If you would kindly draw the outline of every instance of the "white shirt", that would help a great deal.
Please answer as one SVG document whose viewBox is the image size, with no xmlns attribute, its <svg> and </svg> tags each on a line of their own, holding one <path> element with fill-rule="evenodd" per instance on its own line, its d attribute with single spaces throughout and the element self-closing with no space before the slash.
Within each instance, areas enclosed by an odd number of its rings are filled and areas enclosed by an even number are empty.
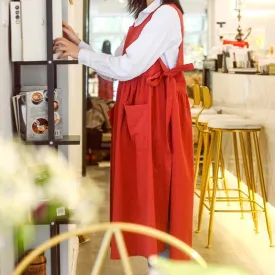
<svg viewBox="0 0 275 275">
<path fill-rule="evenodd" d="M 175 67 L 178 57 L 179 51 L 179 47 L 183 39 L 181 29 L 181 25 L 179 16 L 177 12 L 173 7 L 166 5 L 161 6 L 163 0 L 156 0 L 140 13 L 134 24 L 136 26 L 140 25 L 151 13 L 158 9 L 154 14 L 151 19 L 146 25 L 142 31 L 138 39 L 126 49 L 126 53 L 122 56 L 124 45 L 124 40 L 116 52 L 115 56 L 96 52 L 83 42 L 79 44 L 80 49 L 78 58 L 79 63 L 93 68 L 98 74 L 115 80 L 124 81 L 130 80 L 144 73 L 161 57 L 166 66 L 171 69 Z"/>
</svg>

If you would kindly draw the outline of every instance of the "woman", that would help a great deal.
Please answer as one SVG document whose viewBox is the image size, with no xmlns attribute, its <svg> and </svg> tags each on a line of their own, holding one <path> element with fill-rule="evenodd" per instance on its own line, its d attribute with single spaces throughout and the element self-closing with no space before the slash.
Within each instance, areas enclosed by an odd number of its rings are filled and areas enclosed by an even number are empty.
<svg viewBox="0 0 275 275">
<path fill-rule="evenodd" d="M 111 221 L 116 222 L 121 221 L 141 224 L 169 232 L 189 245 L 192 245 L 193 197 L 194 190 L 193 183 L 193 161 L 192 128 L 190 109 L 186 91 L 186 84 L 183 71 L 193 70 L 193 65 L 183 65 L 183 12 L 178 0 L 128 0 L 129 11 L 134 14 L 136 19 L 134 25 L 130 28 L 126 38 L 114 56 L 94 52 L 90 47 L 79 40 L 70 27 L 65 26 L 64 31 L 70 42 L 64 38 L 56 39 L 55 44 L 58 51 L 63 51 L 62 56 L 71 56 L 79 60 L 79 63 L 91 67 L 100 74 L 110 78 L 120 80 L 116 104 L 111 113 L 113 127 L 111 163 Z M 165 251 L 164 245 L 149 238 L 128 234 L 124 234 L 130 256 L 147 256 Z M 171 247 L 170 258 L 175 259 L 189 259 L 177 250 Z M 112 259 L 118 259 L 119 255 L 115 245 L 112 245 Z"/>
<path fill-rule="evenodd" d="M 113 98 L 113 82 L 107 79 L 107 80 L 103 78 L 100 76 L 98 76 L 99 84 L 99 97 L 104 100 L 112 100 Z M 107 40 L 103 42 L 102 50 L 102 54 L 103 53 L 111 55 L 111 45 L 110 41 Z"/>
</svg>

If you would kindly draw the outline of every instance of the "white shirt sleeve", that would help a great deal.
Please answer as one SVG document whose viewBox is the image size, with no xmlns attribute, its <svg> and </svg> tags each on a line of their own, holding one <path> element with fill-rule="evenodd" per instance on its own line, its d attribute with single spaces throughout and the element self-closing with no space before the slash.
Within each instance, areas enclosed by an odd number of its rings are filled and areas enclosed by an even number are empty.
<svg viewBox="0 0 275 275">
<path fill-rule="evenodd" d="M 118 48 L 116 50 L 114 55 L 117 57 L 120 56 L 124 55 L 123 54 L 124 47 L 125 43 L 126 37 L 125 37 Z"/>
<path fill-rule="evenodd" d="M 115 52 L 115 56 L 121 56 L 123 53 L 124 46 L 126 38 L 127 37 L 125 37 L 119 46 L 116 50 Z M 95 52 L 90 45 L 86 43 L 83 41 L 82 40 L 78 46 L 81 49 L 86 49 L 90 51 Z M 112 82 L 116 79 L 111 78 L 101 74 L 98 75 L 100 76 L 104 79 L 108 81 Z"/>
<path fill-rule="evenodd" d="M 124 53 L 123 52 L 125 41 L 126 38 L 125 37 L 119 46 L 116 50 L 114 56 L 120 56 Z M 81 49 L 85 49 L 95 52 L 91 46 L 83 41 L 81 41 L 78 46 Z"/>
<path fill-rule="evenodd" d="M 172 6 L 164 5 L 158 9 L 144 28 L 139 37 L 139 38 L 126 49 L 126 54 L 119 56 L 113 56 L 101 53 L 96 53 L 93 51 L 86 49 L 81 49 L 78 57 L 79 63 L 91 67 L 100 74 L 121 81 L 126 81 L 134 78 L 140 75 L 149 69 L 165 52 L 167 50 L 176 43 L 178 43 L 178 33 L 181 28 L 180 19 L 177 12 Z M 180 37 L 180 38 L 182 42 L 182 37 Z"/>
<path fill-rule="evenodd" d="M 78 46 L 81 50 L 82 49 L 93 50 L 91 46 L 83 41 L 81 41 Z"/>
</svg>

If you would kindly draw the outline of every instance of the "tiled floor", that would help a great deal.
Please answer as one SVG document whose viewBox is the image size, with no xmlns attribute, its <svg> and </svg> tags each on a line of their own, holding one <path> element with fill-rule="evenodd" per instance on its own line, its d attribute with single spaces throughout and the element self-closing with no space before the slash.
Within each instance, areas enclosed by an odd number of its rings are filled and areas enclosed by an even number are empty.
<svg viewBox="0 0 275 275">
<path fill-rule="evenodd" d="M 252 223 L 250 215 L 245 216 L 245 220 L 241 220 L 239 214 L 218 214 L 216 215 L 213 239 L 213 245 L 211 249 L 205 249 L 207 233 L 208 214 L 205 211 L 204 226 L 201 234 L 194 234 L 194 248 L 204 257 L 207 262 L 212 263 L 241 266 L 251 272 L 251 275 L 275 275 L 275 248 L 270 248 L 265 228 L 265 222 L 263 214 L 260 220 L 260 234 L 256 235 L 253 230 Z M 90 275 L 92 267 L 96 254 L 101 242 L 102 235 L 97 235 L 92 237 L 90 242 L 80 246 L 77 275 Z M 101 221 L 108 221 L 109 217 L 109 168 L 89 168 L 89 174 L 92 180 L 98 184 L 106 193 L 106 199 L 101 214 Z M 102 275 L 120 275 L 123 273 L 120 261 L 111 261 L 107 259 L 103 271 Z M 147 274 L 147 266 L 146 261 L 142 258 L 132 258 L 135 275 L 143 275 Z M 273 228 L 275 228 L 275 209 L 272 214 L 272 218 Z M 196 215 L 194 215 L 194 225 L 196 225 Z M 197 204 L 195 208 L 195 213 L 197 213 Z"/>
</svg>

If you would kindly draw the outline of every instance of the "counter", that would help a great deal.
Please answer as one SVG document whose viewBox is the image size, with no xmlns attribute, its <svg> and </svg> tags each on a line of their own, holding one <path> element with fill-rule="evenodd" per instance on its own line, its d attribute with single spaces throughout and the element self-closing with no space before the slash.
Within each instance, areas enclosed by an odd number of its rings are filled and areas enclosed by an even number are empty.
<svg viewBox="0 0 275 275">
<path fill-rule="evenodd" d="M 213 106 L 222 109 L 222 113 L 237 114 L 254 120 L 262 125 L 263 129 L 260 135 L 260 146 L 262 158 L 265 180 L 267 188 L 268 198 L 270 203 L 275 207 L 275 76 L 252 75 L 240 74 L 225 74 L 214 72 L 212 80 L 212 86 Z M 226 138 L 224 144 L 224 156 L 226 163 L 226 168 L 230 171 L 234 173 L 234 159 L 232 141 Z"/>
</svg>

